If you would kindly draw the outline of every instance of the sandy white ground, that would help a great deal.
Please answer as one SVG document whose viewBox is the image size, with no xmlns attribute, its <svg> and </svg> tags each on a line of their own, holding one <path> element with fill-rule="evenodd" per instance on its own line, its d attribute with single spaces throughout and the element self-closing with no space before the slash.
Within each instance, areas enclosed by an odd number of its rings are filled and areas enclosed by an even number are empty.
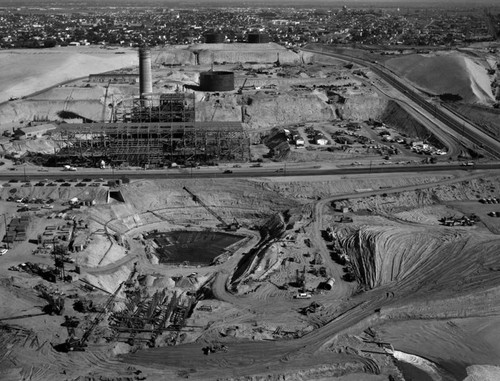
<svg viewBox="0 0 500 381">
<path fill-rule="evenodd" d="M 131 66 L 138 66 L 138 60 L 137 52 L 129 48 L 123 48 L 111 50 L 90 46 L 84 47 L 64 47 L 48 49 L 10 50 L 0 51 L 0 102 L 5 101 L 12 97 L 22 97 L 35 92 L 62 82 L 94 74 Z M 124 54 L 115 54 L 119 52 Z"/>
</svg>

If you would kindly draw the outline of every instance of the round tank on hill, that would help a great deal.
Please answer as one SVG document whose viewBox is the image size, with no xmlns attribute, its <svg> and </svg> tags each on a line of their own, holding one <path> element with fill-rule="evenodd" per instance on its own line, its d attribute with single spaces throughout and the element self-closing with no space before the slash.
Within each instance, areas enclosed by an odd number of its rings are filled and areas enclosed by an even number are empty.
<svg viewBox="0 0 500 381">
<path fill-rule="evenodd" d="M 200 90 L 205 91 L 230 91 L 234 90 L 234 73 L 226 71 L 209 71 L 200 73 Z"/>
<path fill-rule="evenodd" d="M 270 38 L 268 34 L 262 33 L 249 33 L 247 37 L 247 42 L 250 43 L 266 43 L 270 42 Z"/>
<path fill-rule="evenodd" d="M 204 35 L 205 41 L 205 43 L 224 43 L 225 41 L 225 35 L 220 33 L 210 32 L 211 33 L 207 33 Z"/>
</svg>

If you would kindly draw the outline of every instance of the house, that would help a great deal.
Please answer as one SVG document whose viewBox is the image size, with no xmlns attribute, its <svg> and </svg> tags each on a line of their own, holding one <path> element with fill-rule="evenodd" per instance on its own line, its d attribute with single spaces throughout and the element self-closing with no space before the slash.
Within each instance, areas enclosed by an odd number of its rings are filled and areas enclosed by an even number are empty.
<svg viewBox="0 0 500 381">
<path fill-rule="evenodd" d="M 295 143 L 296 147 L 304 147 L 305 143 L 305 142 L 303 138 L 298 137 L 295 139 Z"/>
<path fill-rule="evenodd" d="M 328 143 L 328 139 L 327 139 L 323 136 L 316 136 L 315 139 L 315 143 L 319 145 L 327 145 Z"/>
</svg>

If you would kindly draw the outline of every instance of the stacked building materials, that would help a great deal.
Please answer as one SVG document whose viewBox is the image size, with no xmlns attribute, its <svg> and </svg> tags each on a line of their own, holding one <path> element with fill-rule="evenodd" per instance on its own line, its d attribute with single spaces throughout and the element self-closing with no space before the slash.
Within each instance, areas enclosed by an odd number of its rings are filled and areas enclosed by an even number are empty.
<svg viewBox="0 0 500 381">
<path fill-rule="evenodd" d="M 6 233 L 2 241 L 8 243 L 21 242 L 27 240 L 27 234 L 29 226 L 29 216 L 23 216 L 19 218 L 13 218 L 10 222 L 6 230 Z"/>
</svg>

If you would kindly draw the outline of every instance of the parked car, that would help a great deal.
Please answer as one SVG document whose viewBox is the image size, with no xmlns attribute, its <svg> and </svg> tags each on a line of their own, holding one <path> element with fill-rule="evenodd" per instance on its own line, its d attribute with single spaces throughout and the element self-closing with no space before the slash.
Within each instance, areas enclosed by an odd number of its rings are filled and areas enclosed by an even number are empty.
<svg viewBox="0 0 500 381">
<path fill-rule="evenodd" d="M 295 297 L 293 298 L 298 299 L 310 299 L 312 297 L 311 294 L 307 293 L 299 293 L 293 296 Z"/>
</svg>

